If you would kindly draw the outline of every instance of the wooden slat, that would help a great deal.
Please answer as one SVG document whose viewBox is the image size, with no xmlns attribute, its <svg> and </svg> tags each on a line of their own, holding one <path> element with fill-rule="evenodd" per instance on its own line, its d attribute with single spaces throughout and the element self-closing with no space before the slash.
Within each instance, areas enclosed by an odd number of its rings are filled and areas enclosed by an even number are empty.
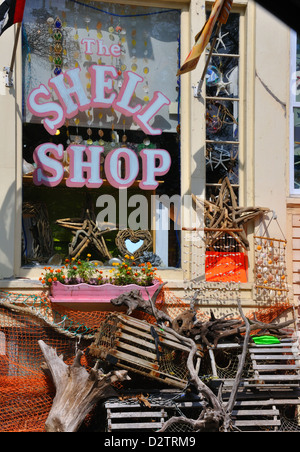
<svg viewBox="0 0 300 452">
<path fill-rule="evenodd" d="M 159 367 L 158 364 L 156 364 L 138 357 L 133 356 L 133 355 L 122 352 L 118 350 L 114 350 L 109 353 L 112 355 L 116 358 L 118 359 L 125 360 L 125 362 L 130 362 L 135 364 L 136 365 L 141 366 L 147 369 L 149 369 L 149 368 L 154 370 L 159 371 Z M 142 350 L 140 350 L 141 355 L 142 354 Z"/>
<path fill-rule="evenodd" d="M 161 412 L 153 412 L 155 411 L 145 412 L 142 411 L 138 412 L 139 411 L 133 412 L 122 411 L 120 412 L 111 412 L 109 416 L 109 418 L 114 419 L 120 418 L 124 419 L 135 418 L 140 418 L 153 417 L 160 418 L 165 417 L 165 413 Z"/>
<path fill-rule="evenodd" d="M 186 387 L 187 381 L 181 378 L 176 378 L 178 377 L 167 375 L 169 374 L 162 373 L 157 370 L 145 369 L 150 371 L 149 372 L 148 374 L 144 369 L 144 371 L 136 369 L 134 369 L 124 361 L 125 362 L 121 361 L 121 365 L 123 369 L 136 372 L 148 377 L 154 378 L 164 383 L 180 389 L 184 389 Z"/>
<path fill-rule="evenodd" d="M 275 409 L 261 409 L 253 410 L 235 409 L 232 411 L 232 415 L 235 416 L 276 416 L 280 415 L 279 410 Z"/>
<path fill-rule="evenodd" d="M 160 340 L 163 344 L 168 346 L 172 348 L 176 348 L 184 351 L 189 352 L 189 349 L 185 346 L 175 340 L 169 339 L 167 339 L 165 335 L 163 338 L 159 331 L 158 335 Z M 131 326 L 127 324 L 123 324 L 125 325 L 122 325 L 124 330 L 131 333 L 136 335 L 137 333 L 135 329 Z M 154 339 L 150 332 L 149 333 L 145 332 L 143 332 L 141 336 L 135 336 L 137 341 L 138 339 L 139 341 L 139 337 L 149 338 L 147 339 L 154 341 Z"/>
<path fill-rule="evenodd" d="M 189 348 L 183 345 L 174 337 L 161 331 L 158 331 L 155 327 L 155 330 L 158 334 L 161 341 L 164 344 L 170 347 L 179 349 L 185 351 L 189 352 Z M 122 328 L 128 332 L 132 333 L 133 335 L 138 336 L 136 330 L 131 323 L 125 322 L 122 324 Z M 148 338 L 148 339 L 153 341 L 154 339 L 149 330 L 149 326 L 148 324 L 148 328 L 143 329 L 140 337 Z"/>
<path fill-rule="evenodd" d="M 279 399 L 275 398 L 277 399 L 261 400 L 237 400 L 235 403 L 235 407 L 244 406 L 256 406 L 254 407 L 260 406 L 289 405 L 296 404 L 296 405 L 300 404 L 300 398 L 291 399 L 287 399 L 283 398 L 284 399 Z"/>
<path fill-rule="evenodd" d="M 126 402 L 119 401 L 117 402 L 105 402 L 105 408 L 108 409 L 120 409 L 128 408 L 128 406 L 126 403 Z M 131 401 L 130 405 L 130 409 L 136 408 L 140 409 L 141 408 L 141 404 L 139 403 L 132 403 Z M 151 408 L 156 408 L 161 409 L 161 405 L 155 404 L 156 403 L 151 403 Z"/>
<path fill-rule="evenodd" d="M 296 370 L 300 369 L 300 367 L 299 365 L 289 364 L 284 365 L 274 364 L 256 364 L 252 366 L 254 370 L 270 371 L 285 370 Z"/>
<path fill-rule="evenodd" d="M 117 337 L 122 339 L 127 340 L 136 344 L 138 340 L 138 344 L 142 347 L 149 348 L 153 350 L 157 349 L 156 348 L 154 342 L 152 342 L 144 340 L 142 337 L 138 337 L 130 335 L 127 334 L 122 331 L 118 332 L 116 334 Z M 153 336 L 152 339 L 154 341 Z"/>
<path fill-rule="evenodd" d="M 110 430 L 115 430 L 130 429 L 134 430 L 145 429 L 160 429 L 164 423 L 160 422 L 149 422 L 147 423 L 122 423 L 112 424 L 111 423 Z"/>
<path fill-rule="evenodd" d="M 146 357 L 155 362 L 156 360 L 157 362 L 157 358 L 156 354 L 152 353 L 147 350 L 135 347 L 125 342 L 122 342 L 120 339 L 119 341 L 115 341 L 115 345 L 119 348 L 124 349 L 141 356 Z"/>
<path fill-rule="evenodd" d="M 233 425 L 238 427 L 245 426 L 251 426 L 255 427 L 256 426 L 280 426 L 281 424 L 280 420 L 275 420 L 271 419 L 269 420 L 234 420 L 232 421 Z"/>
<path fill-rule="evenodd" d="M 259 375 L 258 379 L 260 380 L 267 381 L 286 381 L 293 381 L 300 380 L 300 375 L 278 375 L 274 374 L 272 375 L 268 375 L 262 374 L 264 375 Z"/>
<path fill-rule="evenodd" d="M 294 347 L 289 347 L 283 348 L 285 347 L 279 348 L 272 348 L 264 346 L 260 346 L 262 347 L 260 349 L 259 346 L 255 348 L 249 348 L 249 352 L 252 353 L 272 353 L 270 354 L 277 353 L 298 353 L 298 348 Z"/>
<path fill-rule="evenodd" d="M 293 360 L 298 359 L 300 358 L 295 358 L 295 356 L 293 355 L 267 355 L 261 354 L 263 355 L 258 354 L 254 354 L 250 356 L 252 359 L 261 360 Z"/>
</svg>

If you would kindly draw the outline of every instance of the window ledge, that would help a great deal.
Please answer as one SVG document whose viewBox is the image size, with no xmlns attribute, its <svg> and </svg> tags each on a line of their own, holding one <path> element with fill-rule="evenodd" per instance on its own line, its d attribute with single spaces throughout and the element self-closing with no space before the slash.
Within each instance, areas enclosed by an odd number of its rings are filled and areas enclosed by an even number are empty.
<svg viewBox="0 0 300 452">
<path fill-rule="evenodd" d="M 288 197 L 286 201 L 287 207 L 291 207 L 300 206 L 300 195 L 295 195 L 292 197 Z"/>
<path fill-rule="evenodd" d="M 37 280 L 34 280 L 26 278 L 11 278 L 7 279 L 4 279 L 0 280 L 0 290 L 3 289 L 22 289 L 26 288 L 27 289 L 42 290 L 43 286 L 41 282 Z"/>
</svg>

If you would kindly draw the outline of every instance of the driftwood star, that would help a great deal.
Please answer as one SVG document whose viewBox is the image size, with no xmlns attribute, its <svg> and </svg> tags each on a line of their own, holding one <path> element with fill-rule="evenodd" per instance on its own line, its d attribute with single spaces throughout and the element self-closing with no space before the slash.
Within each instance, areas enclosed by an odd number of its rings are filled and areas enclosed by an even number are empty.
<svg viewBox="0 0 300 452">
<path fill-rule="evenodd" d="M 239 207 L 237 203 L 237 198 L 227 176 L 222 183 L 219 194 L 215 201 L 204 201 L 204 211 L 205 231 L 207 232 L 206 239 L 206 246 L 210 248 L 225 234 L 231 235 L 236 241 L 240 245 L 245 249 L 249 251 L 249 243 L 244 228 L 245 225 L 260 215 L 270 211 L 270 209 L 262 207 Z M 195 197 L 194 198 L 195 202 L 199 204 L 200 201 Z"/>
<path fill-rule="evenodd" d="M 69 256 L 75 258 L 79 257 L 82 253 L 89 245 L 93 245 L 98 251 L 104 259 L 111 259 L 112 257 L 106 245 L 103 235 L 111 231 L 110 227 L 104 230 L 99 229 L 96 223 L 92 220 L 88 209 L 86 209 L 85 214 L 83 218 L 73 218 L 60 219 L 56 221 L 57 224 L 65 228 L 70 229 L 74 237 L 72 241 L 69 245 Z"/>
</svg>

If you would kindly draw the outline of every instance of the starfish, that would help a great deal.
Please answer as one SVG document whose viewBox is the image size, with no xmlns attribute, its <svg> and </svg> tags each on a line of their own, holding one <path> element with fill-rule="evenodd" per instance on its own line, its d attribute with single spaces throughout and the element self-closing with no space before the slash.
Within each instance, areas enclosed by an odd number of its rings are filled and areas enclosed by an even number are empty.
<svg viewBox="0 0 300 452">
<path fill-rule="evenodd" d="M 215 148 L 215 151 L 217 151 L 220 153 L 218 158 L 217 163 L 215 167 L 216 168 L 220 165 L 222 165 L 225 170 L 227 170 L 227 168 L 224 164 L 223 162 L 227 162 L 231 160 L 231 158 L 230 153 L 223 148 L 223 144 L 219 150 L 219 148 Z"/>
<path fill-rule="evenodd" d="M 217 89 L 216 96 L 218 96 L 221 90 L 222 91 L 223 91 L 229 95 L 229 93 L 226 88 L 227 86 L 231 84 L 231 82 L 224 82 L 223 79 L 223 75 L 221 72 L 220 79 L 217 84 L 216 83 Z"/>
<path fill-rule="evenodd" d="M 221 148 L 213 148 L 215 149 L 209 151 L 209 155 L 206 159 L 206 165 L 210 165 L 210 167 L 212 171 L 218 167 L 220 164 L 225 170 L 229 169 L 223 164 L 231 160 L 231 156 L 229 152 L 230 151 L 225 150 L 222 144 Z M 220 152 L 219 157 L 213 156 L 214 151 Z"/>
<path fill-rule="evenodd" d="M 226 47 L 223 41 L 223 38 L 229 34 L 229 32 L 226 33 L 222 35 L 220 30 L 217 40 L 215 48 L 216 52 L 218 49 L 220 44 L 222 44 L 224 49 L 226 49 Z"/>
</svg>

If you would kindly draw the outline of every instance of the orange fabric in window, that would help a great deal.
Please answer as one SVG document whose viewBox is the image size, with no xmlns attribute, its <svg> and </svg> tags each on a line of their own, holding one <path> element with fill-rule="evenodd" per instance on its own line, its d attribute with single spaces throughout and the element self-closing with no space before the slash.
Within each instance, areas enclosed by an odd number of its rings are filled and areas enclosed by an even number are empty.
<svg viewBox="0 0 300 452">
<path fill-rule="evenodd" d="M 206 254 L 205 263 L 205 267 L 206 281 L 219 282 L 247 282 L 247 276 L 248 264 L 247 257 L 244 253 L 238 252 L 217 252 L 208 251 Z"/>
</svg>

